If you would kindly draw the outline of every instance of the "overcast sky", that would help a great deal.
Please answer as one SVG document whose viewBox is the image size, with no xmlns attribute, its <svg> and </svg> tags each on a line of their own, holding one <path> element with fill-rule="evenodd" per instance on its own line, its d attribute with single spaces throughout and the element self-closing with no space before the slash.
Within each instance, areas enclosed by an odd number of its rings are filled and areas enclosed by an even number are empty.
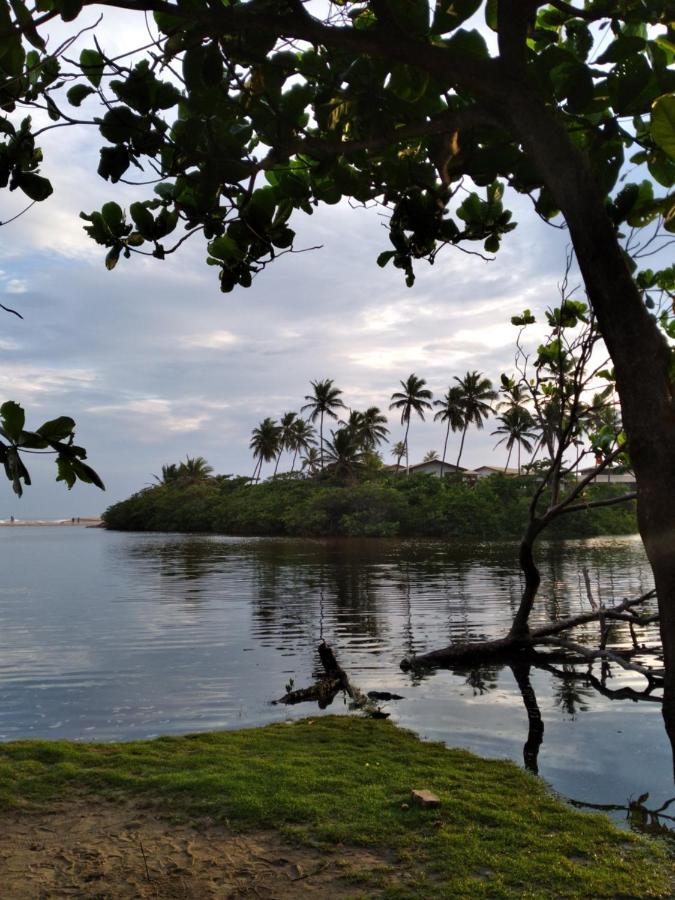
<svg viewBox="0 0 675 900">
<path fill-rule="evenodd" d="M 77 216 L 113 198 L 123 205 L 138 197 L 129 187 L 112 186 L 96 176 L 99 141 L 94 130 L 57 129 L 40 140 L 46 156 L 42 171 L 54 182 L 55 195 L 0 231 L 0 301 L 21 311 L 23 321 L 5 313 L 0 320 L 0 398 L 20 401 L 29 412 L 28 428 L 62 413 L 75 417 L 78 437 L 107 486 L 105 494 L 79 483 L 70 491 L 54 482 L 53 463 L 30 456 L 34 483 L 18 501 L 7 482 L 1 489 L 0 519 L 94 515 L 151 481 L 163 464 L 202 454 L 219 473 L 250 474 L 253 466 L 248 445 L 251 430 L 262 418 L 301 408 L 311 379 L 333 378 L 349 407 L 388 406 L 390 395 L 412 371 L 424 379 L 439 398 L 455 376 L 476 368 L 494 380 L 512 368 L 515 332 L 508 319 L 526 306 L 536 311 L 555 303 L 568 237 L 539 221 L 523 198 L 510 205 L 520 226 L 507 237 L 496 261 L 491 264 L 453 249 L 443 254 L 432 268 L 421 262 L 415 287 L 408 290 L 398 269 L 378 269 L 375 257 L 390 246 L 378 212 L 326 206 L 311 217 L 297 216 L 298 248 L 322 244 L 321 250 L 283 257 L 255 280 L 252 288 L 223 296 L 219 290 L 216 271 L 204 265 L 205 243 L 198 238 L 165 262 L 134 257 L 109 273 L 104 266 L 104 251 L 87 237 Z M 497 426 L 489 422 L 484 432 L 470 431 L 462 463 L 467 465 L 504 464 L 506 455 L 489 433 Z M 428 449 L 442 450 L 443 426 L 414 420 L 410 432 L 411 462 L 418 461 Z M 3 191 L 0 220 L 5 221 L 22 207 L 22 196 Z M 390 422 L 392 441 L 402 438 L 403 430 L 392 412 Z M 458 441 L 451 437 L 449 458 L 456 456 Z"/>
</svg>

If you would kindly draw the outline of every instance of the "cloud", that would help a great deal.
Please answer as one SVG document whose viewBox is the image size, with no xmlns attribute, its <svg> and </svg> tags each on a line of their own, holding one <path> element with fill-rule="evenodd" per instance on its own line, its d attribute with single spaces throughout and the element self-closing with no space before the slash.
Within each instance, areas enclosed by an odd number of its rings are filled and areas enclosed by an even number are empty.
<svg viewBox="0 0 675 900">
<path fill-rule="evenodd" d="M 121 261 L 112 273 L 104 269 L 104 250 L 85 236 L 78 214 L 113 198 L 123 206 L 147 189 L 113 186 L 96 177 L 97 141 L 80 130 L 61 129 L 44 135 L 45 171 L 54 181 L 56 194 L 8 227 L 0 257 L 0 291 L 19 295 L 23 319 L 1 316 L 0 351 L 6 352 L 0 372 L 0 399 L 16 399 L 40 417 L 70 413 L 78 423 L 78 440 L 89 449 L 89 459 L 109 487 L 105 497 L 80 484 L 70 494 L 54 483 L 52 468 L 37 461 L 35 484 L 13 512 L 18 516 L 91 514 L 143 486 L 162 465 L 192 455 L 204 455 L 219 472 L 250 473 L 250 430 L 265 416 L 278 417 L 287 410 L 300 411 L 312 379 L 333 377 L 348 408 L 388 407 L 390 395 L 412 371 L 425 379 L 438 397 L 455 376 L 477 368 L 494 379 L 512 367 L 515 330 L 508 320 L 526 306 L 539 310 L 555 301 L 567 236 L 538 223 L 523 201 L 515 208 L 524 225 L 508 236 L 496 262 L 490 264 L 448 248 L 433 265 L 419 264 L 414 289 L 406 289 L 399 270 L 377 267 L 376 258 L 389 242 L 376 213 L 340 206 L 319 208 L 311 218 L 300 214 L 295 222 L 300 248 L 323 243 L 323 250 L 283 256 L 258 276 L 250 289 L 221 295 L 215 272 L 205 265 L 205 241 L 198 235 L 163 262 L 138 258 Z M 492 424 L 482 432 L 470 431 L 464 455 L 468 465 L 505 460 L 505 454 L 493 453 Z M 443 431 L 436 422 L 414 420 L 410 427 L 411 459 L 442 445 Z M 403 436 L 397 417 L 390 416 L 392 442 Z"/>
<path fill-rule="evenodd" d="M 214 332 L 201 334 L 193 334 L 182 339 L 182 345 L 189 348 L 214 349 L 221 349 L 224 347 L 229 347 L 238 342 L 239 338 L 233 333 L 226 330 L 222 330 Z"/>
</svg>

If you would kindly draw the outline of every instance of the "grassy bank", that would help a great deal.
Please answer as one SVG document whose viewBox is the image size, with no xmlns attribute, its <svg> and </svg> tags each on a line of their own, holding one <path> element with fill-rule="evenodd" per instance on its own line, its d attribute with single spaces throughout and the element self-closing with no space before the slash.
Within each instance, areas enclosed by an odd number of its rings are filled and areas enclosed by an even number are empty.
<svg viewBox="0 0 675 900">
<path fill-rule="evenodd" d="M 145 489 L 108 509 L 103 516 L 107 527 L 123 530 L 203 532 L 250 535 L 455 537 L 464 539 L 495 540 L 519 538 L 523 531 L 533 484 L 529 479 L 495 475 L 472 486 L 428 475 L 394 476 L 376 472 L 356 485 L 335 484 L 329 478 L 280 478 L 253 486 L 246 479 L 217 476 L 198 483 L 158 485 Z M 588 510 L 560 518 L 547 531 L 548 536 L 561 538 L 634 533 L 637 529 L 634 504 Z M 587 499 L 600 499 L 626 492 L 621 486 L 597 485 L 584 492 Z"/>
<path fill-rule="evenodd" d="M 144 742 L 105 745 L 36 741 L 0 745 L 0 808 L 44 804 L 85 795 L 117 799 L 130 797 L 152 803 L 172 817 L 207 818 L 241 831 L 274 829 L 292 843 L 371 848 L 380 856 L 383 865 L 352 873 L 355 896 L 368 896 L 372 891 L 386 897 L 664 897 L 672 895 L 672 861 L 659 843 L 618 831 L 606 818 L 576 813 L 552 796 L 543 783 L 510 763 L 482 760 L 468 753 L 424 742 L 386 722 L 344 717 L 330 717 L 243 731 L 165 738 Z M 404 808 L 412 788 L 430 788 L 443 801 L 439 809 Z"/>
</svg>

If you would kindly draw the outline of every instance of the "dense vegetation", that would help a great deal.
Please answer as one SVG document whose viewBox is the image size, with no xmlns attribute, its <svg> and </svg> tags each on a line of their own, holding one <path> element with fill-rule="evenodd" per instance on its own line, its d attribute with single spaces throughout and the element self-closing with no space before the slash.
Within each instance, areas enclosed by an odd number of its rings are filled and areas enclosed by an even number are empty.
<svg viewBox="0 0 675 900">
<path fill-rule="evenodd" d="M 329 477 L 281 476 L 263 483 L 251 484 L 249 479 L 225 476 L 207 477 L 201 480 L 182 479 L 145 488 L 124 501 L 111 506 L 103 516 L 108 528 L 127 530 L 209 532 L 252 535 L 371 536 L 418 536 L 481 539 L 507 539 L 520 537 L 527 519 L 527 509 L 533 485 L 529 478 L 507 477 L 497 474 L 477 482 L 474 486 L 429 475 L 397 475 L 375 470 L 357 483 L 341 483 Z M 631 533 L 637 530 L 633 503 L 578 512 L 553 523 L 548 532 L 551 536 L 570 537 Z M 621 486 L 604 484 L 588 488 L 583 499 L 596 499 L 626 492 Z"/>
</svg>

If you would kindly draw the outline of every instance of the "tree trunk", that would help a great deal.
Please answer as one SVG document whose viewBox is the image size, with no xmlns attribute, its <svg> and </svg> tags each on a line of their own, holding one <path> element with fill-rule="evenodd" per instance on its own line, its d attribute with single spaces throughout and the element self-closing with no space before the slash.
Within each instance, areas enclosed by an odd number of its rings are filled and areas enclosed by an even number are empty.
<svg viewBox="0 0 675 900">
<path fill-rule="evenodd" d="M 521 140 L 525 151 L 539 171 L 566 219 L 589 298 L 615 368 L 617 389 L 638 489 L 638 524 L 653 572 L 658 597 L 665 668 L 664 714 L 667 723 L 675 721 L 675 510 L 675 407 L 670 372 L 670 351 L 653 318 L 647 312 L 624 259 L 619 242 L 586 159 L 572 144 L 568 135 L 532 89 L 521 81 L 515 84 L 505 111 L 511 131 Z M 671 739 L 675 738 L 675 726 L 668 726 Z"/>
<path fill-rule="evenodd" d="M 410 421 L 410 417 L 408 417 L 406 425 L 406 429 L 404 438 L 404 442 L 406 459 L 406 474 L 409 475 L 409 464 L 408 441 L 408 437 Z"/>
<path fill-rule="evenodd" d="M 506 473 L 508 469 L 508 467 L 512 453 L 513 447 L 512 443 L 509 449 L 509 450 L 506 463 L 504 469 L 504 473 Z"/>
<path fill-rule="evenodd" d="M 324 464 L 324 453 L 323 430 L 323 426 L 324 414 L 322 409 L 320 416 L 320 468 L 323 472 Z"/>
<path fill-rule="evenodd" d="M 534 542 L 541 529 L 539 520 L 535 519 L 528 527 L 521 541 L 519 552 L 519 563 L 525 579 L 525 583 L 520 604 L 512 623 L 510 634 L 517 638 L 527 637 L 529 633 L 528 621 L 541 580 L 540 574 L 534 560 L 533 549 Z"/>
<path fill-rule="evenodd" d="M 448 421 L 448 425 L 446 431 L 442 460 L 440 477 L 443 478 L 444 473 L 445 461 L 447 449 L 447 445 L 449 437 L 450 427 L 450 421 Z"/>
<path fill-rule="evenodd" d="M 468 423 L 463 429 L 459 452 L 456 465 L 458 470 L 463 450 L 464 442 L 466 433 L 468 428 Z"/>
</svg>

